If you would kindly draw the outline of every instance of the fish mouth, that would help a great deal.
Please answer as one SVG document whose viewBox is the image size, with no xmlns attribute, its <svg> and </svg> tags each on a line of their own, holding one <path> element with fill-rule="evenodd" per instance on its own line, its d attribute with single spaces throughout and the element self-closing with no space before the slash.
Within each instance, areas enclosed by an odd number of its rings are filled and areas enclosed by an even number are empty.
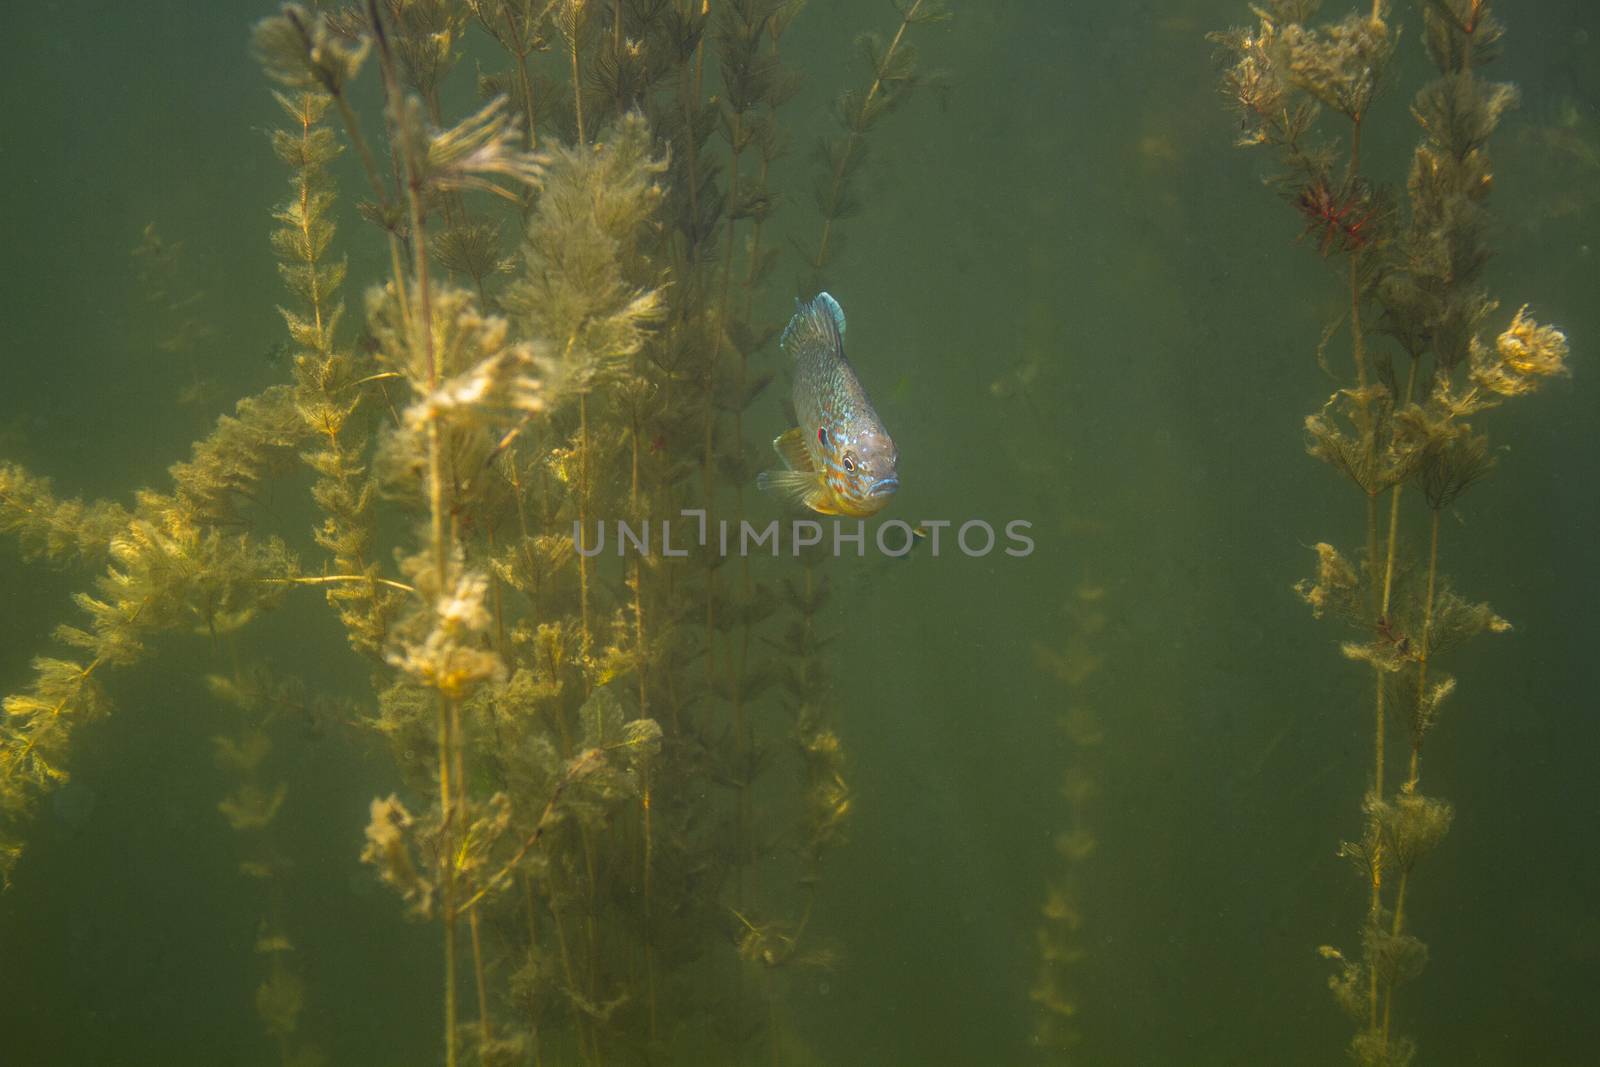
<svg viewBox="0 0 1600 1067">
<path fill-rule="evenodd" d="M 896 491 L 899 485 L 897 476 L 891 475 L 874 481 L 868 488 L 867 495 L 871 497 L 886 496 Z"/>
</svg>

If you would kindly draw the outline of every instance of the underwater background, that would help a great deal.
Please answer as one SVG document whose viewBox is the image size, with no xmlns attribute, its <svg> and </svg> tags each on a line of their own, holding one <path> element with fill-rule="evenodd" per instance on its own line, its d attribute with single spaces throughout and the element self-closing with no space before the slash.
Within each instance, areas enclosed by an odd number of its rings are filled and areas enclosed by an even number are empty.
<svg viewBox="0 0 1600 1067">
<path fill-rule="evenodd" d="M 893 518 L 1033 522 L 1033 554 L 828 560 L 834 595 L 821 612 L 834 729 L 848 754 L 849 838 L 827 855 L 805 926 L 828 952 L 818 967 L 738 961 L 729 886 L 711 900 L 705 964 L 749 1023 L 706 1049 L 548 1043 L 538 1062 L 860 1064 L 1330 1064 L 1347 1062 L 1351 1026 L 1327 993 L 1330 966 L 1316 948 L 1357 938 L 1367 894 L 1338 845 L 1358 836 L 1371 769 L 1370 673 L 1338 656 L 1339 635 L 1293 595 L 1325 539 L 1360 547 L 1360 497 L 1306 455 L 1304 423 L 1349 376 L 1344 339 L 1318 364 L 1317 341 L 1342 312 L 1341 269 L 1264 179 L 1272 163 L 1239 149 L 1208 33 L 1255 22 L 1231 0 L 1065 4 L 1042 0 L 952 0 L 950 20 L 910 26 L 928 83 L 875 127 L 827 286 L 848 311 L 851 359 L 901 453 Z M 1429 963 L 1395 1000 L 1419 1064 L 1567 1067 L 1600 1064 L 1600 895 L 1597 626 L 1600 434 L 1591 340 L 1600 336 L 1600 12 L 1584 0 L 1497 4 L 1508 31 L 1491 75 L 1522 90 L 1496 134 L 1486 287 L 1502 301 L 1488 338 L 1523 304 L 1571 338 L 1571 375 L 1492 413 L 1495 471 L 1442 513 L 1447 568 L 1465 597 L 1486 601 L 1514 626 L 1449 661 L 1461 689 L 1427 747 L 1426 784 L 1456 815 L 1406 897 Z M 204 678 L 238 668 L 233 641 L 152 637 L 153 654 L 106 682 L 114 710 L 74 732 L 67 782 L 37 801 L 0 915 L 0 1061 L 6 1064 L 441 1063 L 439 923 L 413 921 L 360 857 L 370 801 L 406 787 L 386 744 L 353 721 L 376 713 L 371 664 L 356 656 L 318 590 L 296 590 L 239 634 L 251 657 L 295 673 L 315 700 L 273 730 L 275 767 L 288 788 L 273 830 L 288 863 L 274 906 L 303 982 L 298 1061 L 262 1024 L 262 894 L 239 876 L 239 837 L 217 806 L 233 787 L 211 739 L 233 723 Z M 60 496 L 133 502 L 244 396 L 290 379 L 293 356 L 277 306 L 288 302 L 268 237 L 287 177 L 264 132 L 283 123 L 249 41 L 269 7 L 230 3 L 18 4 L 9 12 L 0 177 L 4 234 L 0 459 L 52 480 Z M 779 324 L 811 278 L 802 252 L 817 240 L 811 145 L 834 132 L 833 98 L 864 79 L 856 34 L 894 31 L 902 16 L 891 4 L 809 0 L 782 36 L 783 61 L 801 77 L 780 115 L 791 150 L 776 158 L 769 245 L 783 254 L 751 306 Z M 22 691 L 85 579 L 28 559 L 0 548 L 0 691 Z M 1371 170 L 1400 187 L 1417 134 L 1406 104 L 1429 70 L 1417 6 L 1399 2 L 1389 20 L 1403 31 L 1363 147 Z M 349 151 L 332 166 L 350 333 L 390 266 L 386 245 L 354 207 L 365 187 Z M 1070 863 L 1072 1046 L 1041 1045 L 1040 951 L 1061 923 L 1063 863 Z M 251 515 L 285 537 L 315 574 L 317 509 L 297 472 L 262 484 Z M 786 425 L 781 383 L 742 415 L 753 463 Z M 479 107 L 472 71 L 491 54 L 480 33 L 442 96 L 452 118 Z M 383 97 L 369 69 L 350 95 L 377 126 Z M 741 506 L 763 521 L 782 512 L 750 489 Z M 779 582 L 799 565 L 783 559 L 760 571 Z M 776 343 L 752 362 L 781 373 Z"/>
</svg>

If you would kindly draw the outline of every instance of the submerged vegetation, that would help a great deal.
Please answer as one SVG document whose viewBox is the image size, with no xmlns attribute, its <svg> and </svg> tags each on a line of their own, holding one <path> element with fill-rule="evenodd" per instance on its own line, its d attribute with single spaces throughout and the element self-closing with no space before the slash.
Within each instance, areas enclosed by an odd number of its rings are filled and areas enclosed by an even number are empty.
<svg viewBox="0 0 1600 1067">
<path fill-rule="evenodd" d="M 1200 692 L 1183 659 L 1238 633 L 1195 606 L 1216 643 L 1170 641 L 1175 601 L 1203 585 L 1148 552 L 1185 514 L 1127 526 L 1118 546 L 1066 545 L 1073 573 L 966 574 L 919 603 L 873 603 L 846 633 L 894 630 L 878 642 L 839 640 L 840 616 L 908 571 L 841 572 L 820 546 L 783 560 L 729 557 L 707 544 L 595 552 L 594 529 L 709 530 L 771 511 L 753 491 L 785 373 L 776 340 L 796 298 L 830 285 L 876 189 L 868 169 L 900 111 L 938 83 L 916 51 L 947 10 L 932 0 L 832 6 L 872 25 L 816 145 L 796 145 L 799 32 L 826 13 L 802 0 L 304 0 L 261 12 L 250 42 L 281 182 L 250 222 L 279 276 L 252 299 L 280 337 L 258 373 L 276 380 L 230 407 L 158 484 L 105 501 L 44 478 L 25 452 L 0 455 L 0 526 L 24 559 L 70 576 L 70 618 L 5 691 L 0 727 L 0 881 L 40 884 L 63 785 L 93 764 L 92 722 L 164 724 L 132 699 L 146 667 L 205 715 L 198 766 L 151 768 L 205 784 L 201 813 L 231 845 L 220 873 L 238 887 L 237 988 L 222 990 L 264 1061 L 326 1063 L 338 997 L 372 1013 L 415 1062 L 483 1065 L 816 1063 L 789 1012 L 843 993 L 855 946 L 841 937 L 839 850 L 892 783 L 912 798 L 865 865 L 933 865 L 928 884 L 972 887 L 958 908 L 876 884 L 845 905 L 846 920 L 898 927 L 923 1004 L 850 978 L 858 1018 L 911 1046 L 941 1040 L 928 1018 L 982 981 L 1003 1006 L 972 998 L 1022 1045 L 994 1062 L 1139 1059 L 1096 1040 L 1114 1003 L 1135 1027 L 1186 955 L 1217 945 L 1166 922 L 1139 896 L 1163 866 L 1121 871 L 1130 827 L 1154 828 L 1156 858 L 1238 882 L 1213 838 L 1169 847 L 1204 801 L 1172 768 L 1225 778 L 1214 721 L 1187 704 L 1136 719 L 1130 674 Z M 1346 684 L 1365 769 L 1347 771 L 1349 841 L 1335 844 L 1358 878 L 1329 892 L 1348 905 L 1348 938 L 1311 959 L 1352 1021 L 1351 1057 L 1370 1067 L 1411 1063 L 1433 924 L 1430 857 L 1461 819 L 1435 782 L 1434 733 L 1479 686 L 1447 673 L 1462 642 L 1512 626 L 1446 574 L 1472 529 L 1444 520 L 1517 466 L 1492 437 L 1498 406 L 1565 373 L 1569 348 L 1533 292 L 1489 293 L 1491 147 L 1516 92 L 1489 79 L 1502 30 L 1484 0 L 1419 0 L 1416 33 L 1382 0 L 1320 23 L 1318 0 L 1259 0 L 1251 27 L 1217 35 L 1244 143 L 1271 157 L 1288 242 L 1331 271 L 1337 315 L 1306 347 L 1339 386 L 1302 424 L 1350 521 L 1319 544 L 1298 598 L 1340 629 L 1322 690 Z M 1136 418 L 1075 418 L 1106 381 L 1089 317 L 1060 315 L 1060 292 L 1090 291 L 1053 228 L 1063 174 L 1039 179 L 1049 212 L 1002 206 L 1039 234 L 1016 274 L 1045 293 L 1017 327 L 1001 287 L 952 277 L 977 341 L 971 365 L 932 367 L 964 422 L 933 426 L 964 476 L 1042 509 L 1108 484 L 1146 519 L 1161 475 L 1142 481 L 1119 433 L 1176 456 L 1158 403 Z M 199 356 L 228 331 L 178 245 L 152 226 L 134 236 L 135 338 L 175 362 L 192 403 L 215 386 Z M 1017 160 L 1083 160 L 1082 177 L 1114 170 L 1070 119 L 1040 134 L 998 112 L 993 137 L 949 140 L 1000 191 Z M 333 989 L 325 914 L 410 922 L 399 952 L 416 970 Z M 1421 42 L 1436 70 L 1410 101 L 1409 171 L 1383 179 L 1361 145 L 1373 121 L 1407 125 L 1396 51 Z M 1288 877 L 1208 915 L 1187 883 L 1164 899 L 1196 925 L 1258 921 L 1254 903 L 1296 890 Z M 962 389 L 981 381 L 1009 406 L 991 430 Z M 1162 715 L 1196 724 L 1194 751 L 1161 751 Z M 1130 276 L 1144 272 L 1148 247 L 1107 214 Z M 1164 587 L 1146 603 L 1125 571 L 1098 580 L 1114 552 Z M 385 988 L 432 998 L 421 1021 L 396 1021 Z M 1091 441 L 1080 484 L 1055 460 L 1067 440 Z M 331 839 L 352 870 L 334 873 L 305 853 Z M 295 762 L 324 731 L 337 735 L 308 770 Z M 1162 132 L 1140 150 L 1179 155 Z M 1198 35 L 1181 12 L 1163 30 Z M 875 742 L 901 763 L 863 760 Z"/>
<path fill-rule="evenodd" d="M 1405 206 L 1365 170 L 1360 141 L 1376 99 L 1387 86 L 1398 35 L 1386 0 L 1376 0 L 1334 22 L 1313 26 L 1318 0 L 1267 0 L 1254 27 L 1213 35 L 1226 52 L 1225 90 L 1242 120 L 1240 144 L 1271 150 L 1280 164 L 1275 183 L 1306 220 L 1306 237 L 1338 266 L 1346 310 L 1324 335 L 1318 358 L 1341 330 L 1349 340 L 1348 382 L 1305 422 L 1310 454 L 1331 466 L 1359 495 L 1363 540 L 1355 553 L 1318 543 L 1315 575 L 1295 588 L 1314 613 L 1350 627 L 1342 655 L 1371 672 L 1372 765 L 1356 840 L 1341 846 L 1362 882 L 1367 902 L 1355 950 L 1320 949 L 1336 968 L 1330 987 L 1357 1027 L 1349 1052 L 1364 1067 L 1402 1067 L 1412 1061 L 1416 1046 L 1396 1026 L 1397 991 L 1420 974 L 1429 956 L 1407 894 L 1421 861 L 1448 833 L 1454 812 L 1449 802 L 1422 791 L 1422 752 L 1457 683 L 1440 669 L 1442 657 L 1471 637 L 1511 630 L 1489 606 L 1463 598 L 1442 572 L 1441 514 L 1492 471 L 1493 458 L 1482 417 L 1510 398 L 1533 392 L 1552 376 L 1566 373 L 1567 342 L 1562 333 L 1531 318 L 1525 305 L 1507 320 L 1485 288 L 1487 200 L 1494 183 L 1487 143 L 1517 96 L 1514 87 L 1485 78 L 1504 31 L 1485 0 L 1428 0 L 1421 4 L 1424 43 L 1437 75 L 1416 92 L 1409 111 L 1422 130 L 1404 185 Z M 1399 762 L 1390 757 L 1391 734 L 1402 731 L 1406 744 Z"/>
<path fill-rule="evenodd" d="M 1035 931 L 1036 976 L 1028 994 L 1037 1015 L 1031 1043 L 1044 1062 L 1069 1063 L 1077 1058 L 1082 1035 L 1082 997 L 1089 980 L 1084 973 L 1091 938 L 1086 927 L 1086 865 L 1100 850 L 1095 828 L 1095 803 L 1104 788 L 1099 752 L 1105 740 L 1104 716 L 1093 706 L 1095 684 L 1104 680 L 1104 642 L 1108 618 L 1104 610 L 1105 587 L 1085 582 L 1077 586 L 1065 607 L 1069 627 L 1062 648 L 1035 643 L 1034 654 L 1039 668 L 1060 685 L 1065 700 L 1056 718 L 1057 742 L 1065 758 L 1059 791 L 1066 820 L 1054 838 L 1057 865 L 1040 910 L 1040 922 Z"/>
<path fill-rule="evenodd" d="M 19 863 L 36 803 L 67 779 L 74 728 L 111 710 L 110 676 L 192 632 L 235 651 L 210 688 L 241 720 L 215 742 L 218 762 L 235 783 L 218 810 L 241 838 L 241 873 L 263 886 L 258 1014 L 286 1063 L 316 1060 L 301 1023 L 308 989 L 281 918 L 283 858 L 272 828 L 293 791 L 270 771 L 273 722 L 310 701 L 293 680 L 237 665 L 248 622 L 290 596 L 323 594 L 375 678 L 369 710 L 343 712 L 393 751 L 395 792 L 372 801 L 363 857 L 414 918 L 437 924 L 443 946 L 441 1017 L 445 1063 L 648 1062 L 670 1051 L 753 1048 L 778 1058 L 783 1037 L 774 984 L 788 967 L 830 963 L 810 921 L 826 854 L 843 839 L 853 801 L 825 652 L 826 565 L 810 556 L 776 584 L 706 548 L 678 560 L 656 551 L 612 562 L 574 541 L 596 516 L 655 522 L 690 508 L 709 522 L 740 515 L 752 476 L 743 415 L 775 375 L 763 369 L 778 325 L 759 316 L 780 272 L 765 224 L 779 203 L 780 111 L 797 81 L 780 48 L 803 0 L 596 2 L 581 0 L 370 0 L 326 9 L 290 4 L 256 26 L 252 43 L 282 112 L 270 143 L 289 178 L 269 239 L 280 268 L 291 377 L 239 402 L 171 473 L 170 488 L 138 492 L 132 506 L 66 500 L 20 466 L 0 464 L 0 524 L 30 556 L 99 576 L 76 600 L 87 620 L 56 631 L 64 652 L 37 658 L 32 686 L 7 698 L 0 728 L 0 874 Z M 890 42 L 863 41 L 873 65 L 871 86 L 842 98 L 843 141 L 827 143 L 815 272 L 834 255 L 868 133 L 916 81 L 910 29 L 945 16 L 932 0 L 902 0 Z M 311 538 L 268 534 L 263 488 L 301 468 L 320 516 Z M 480 109 L 451 122 L 441 103 L 469 45 L 479 59 Z M 389 266 L 347 310 L 349 241 L 375 241 Z M 139 253 L 154 288 L 171 256 L 152 229 Z M 333 164 L 353 152 L 366 186 L 342 189 Z M 354 235 L 334 220 L 354 200 L 366 227 Z"/>
</svg>

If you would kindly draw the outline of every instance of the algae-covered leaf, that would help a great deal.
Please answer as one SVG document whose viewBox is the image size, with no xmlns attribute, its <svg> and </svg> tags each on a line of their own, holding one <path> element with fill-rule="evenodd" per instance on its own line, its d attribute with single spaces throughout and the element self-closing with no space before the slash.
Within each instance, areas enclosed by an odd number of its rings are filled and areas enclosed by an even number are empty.
<svg viewBox="0 0 1600 1067">
<path fill-rule="evenodd" d="M 522 192 L 516 187 L 537 185 L 544 169 L 545 157 L 523 151 L 519 146 L 522 138 L 517 118 L 506 108 L 507 100 L 502 96 L 492 100 L 476 113 L 447 130 L 433 132 L 428 140 L 426 152 L 426 182 L 435 189 L 480 190 L 517 203 Z M 498 184 L 493 178 L 511 182 L 509 187 Z"/>
<path fill-rule="evenodd" d="M 1434 610 L 1433 624 L 1429 642 L 1430 655 L 1441 654 L 1480 634 L 1487 633 L 1499 634 L 1508 632 L 1513 628 L 1511 623 L 1493 611 L 1487 603 L 1469 601 L 1447 588 L 1438 598 Z"/>
<path fill-rule="evenodd" d="M 1348 659 L 1367 662 L 1380 671 L 1393 674 L 1415 660 L 1415 655 L 1409 644 L 1381 639 L 1365 642 L 1345 642 L 1340 645 L 1341 653 Z"/>
<path fill-rule="evenodd" d="M 236 832 L 264 828 L 272 822 L 286 799 L 287 786 L 281 782 L 270 794 L 252 783 L 245 783 L 235 793 L 218 804 L 218 809 Z"/>
<path fill-rule="evenodd" d="M 236 737 L 218 736 L 212 738 L 215 761 L 219 768 L 235 771 L 240 774 L 248 774 L 255 770 L 270 752 L 273 745 L 268 735 L 260 728 L 248 730 Z"/>
<path fill-rule="evenodd" d="M 1295 594 L 1311 607 L 1314 618 L 1320 618 L 1331 611 L 1335 616 L 1347 619 L 1357 618 L 1362 611 L 1364 593 L 1355 567 L 1332 545 L 1319 542 L 1315 547 L 1318 557 L 1317 571 L 1314 579 L 1303 579 L 1294 586 Z"/>
<path fill-rule="evenodd" d="M 1390 863 L 1403 873 L 1409 873 L 1420 859 L 1432 851 L 1447 834 L 1453 820 L 1454 810 L 1448 802 L 1414 792 L 1396 793 L 1392 801 L 1369 802 L 1368 809 L 1374 820 Z"/>
<path fill-rule="evenodd" d="M 1566 364 L 1569 348 L 1566 337 L 1560 330 L 1539 324 L 1527 316 L 1526 305 L 1516 313 L 1510 326 L 1498 336 L 1493 351 L 1474 339 L 1471 348 L 1471 376 L 1475 383 L 1502 396 L 1508 397 L 1526 394 L 1536 390 L 1544 379 L 1570 373 Z"/>
<path fill-rule="evenodd" d="M 23 844 L 20 838 L 7 837 L 0 837 L 0 888 L 10 889 L 10 873 L 20 859 L 23 848 Z"/>
<path fill-rule="evenodd" d="M 417 833 L 417 821 L 395 795 L 384 798 L 375 798 L 370 805 L 370 821 L 365 831 L 367 843 L 361 854 L 361 860 L 375 868 L 381 880 L 399 892 L 410 905 L 413 916 L 424 917 L 431 914 L 434 889 L 433 882 L 421 874 L 413 860 L 413 843 Z"/>
<path fill-rule="evenodd" d="M 36 477 L 14 464 L 0 464 L 0 533 L 13 534 L 19 539 L 25 558 L 40 557 L 63 564 L 98 564 L 105 558 L 111 539 L 131 518 L 123 508 L 107 502 L 84 503 L 78 500 L 59 500 L 54 496 L 48 479 Z"/>
<path fill-rule="evenodd" d="M 1056 851 L 1068 862 L 1077 863 L 1087 859 L 1097 851 L 1098 839 L 1086 829 L 1079 829 L 1057 835 L 1055 839 Z"/>
<path fill-rule="evenodd" d="M 279 932 L 265 932 L 258 933 L 255 950 L 258 954 L 269 955 L 294 951 L 294 945 L 288 937 Z"/>
<path fill-rule="evenodd" d="M 579 713 L 582 732 L 582 743 L 584 747 L 605 749 L 622 741 L 625 715 L 621 700 L 611 686 L 602 686 L 595 689 L 581 707 Z"/>
<path fill-rule="evenodd" d="M 659 753 L 662 739 L 662 729 L 654 719 L 635 719 L 624 724 L 620 745 L 624 749 L 625 758 L 632 762 L 652 758 Z"/>
<path fill-rule="evenodd" d="M 291 971 L 284 967 L 276 967 L 259 986 L 256 992 L 256 1010 L 267 1030 L 275 1036 L 286 1037 L 294 1033 L 304 1006 L 304 983 Z"/>
<path fill-rule="evenodd" d="M 546 341 L 557 355 L 550 376 L 555 390 L 583 394 L 602 378 L 609 377 L 642 348 L 665 312 L 664 296 L 655 286 L 657 276 L 642 245 L 650 232 L 650 220 L 665 195 L 658 178 L 667 170 L 667 158 L 657 155 L 655 142 L 645 118 L 634 112 L 621 118 L 599 138 L 603 151 L 584 146 L 554 151 L 523 244 L 521 277 L 507 291 L 504 303 L 517 317 L 527 336 Z"/>
<path fill-rule="evenodd" d="M 370 38 L 363 36 L 353 42 L 338 33 L 322 13 L 313 14 L 299 4 L 284 4 L 279 15 L 258 21 L 252 31 L 252 51 L 268 76 L 286 87 L 305 90 L 319 89 L 336 96 L 357 77 L 370 48 Z"/>
</svg>

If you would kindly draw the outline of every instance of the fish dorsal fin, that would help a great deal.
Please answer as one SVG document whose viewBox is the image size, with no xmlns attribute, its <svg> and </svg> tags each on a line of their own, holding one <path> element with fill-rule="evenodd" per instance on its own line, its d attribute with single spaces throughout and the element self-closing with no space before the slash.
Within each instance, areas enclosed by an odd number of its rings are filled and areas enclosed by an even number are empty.
<svg viewBox="0 0 1600 1067">
<path fill-rule="evenodd" d="M 827 291 L 821 291 L 814 300 L 814 305 L 820 305 L 828 311 L 834 322 L 838 333 L 842 339 L 846 331 L 846 319 L 841 305 Z"/>
<path fill-rule="evenodd" d="M 780 339 L 780 346 L 794 358 L 809 347 L 819 345 L 827 351 L 842 353 L 846 321 L 842 308 L 830 294 L 821 291 L 811 302 L 796 301 L 796 312 L 787 325 Z"/>
<path fill-rule="evenodd" d="M 808 439 L 803 429 L 799 427 L 794 427 L 775 438 L 773 442 L 774 450 L 789 470 L 814 473 L 817 469 L 808 445 Z"/>
</svg>

